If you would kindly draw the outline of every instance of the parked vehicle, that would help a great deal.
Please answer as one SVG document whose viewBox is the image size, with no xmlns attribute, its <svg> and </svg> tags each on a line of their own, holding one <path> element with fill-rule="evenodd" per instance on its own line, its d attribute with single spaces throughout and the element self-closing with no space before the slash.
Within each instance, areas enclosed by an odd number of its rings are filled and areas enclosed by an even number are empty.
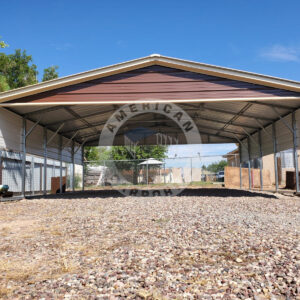
<svg viewBox="0 0 300 300">
<path fill-rule="evenodd" d="M 217 174 L 217 180 L 223 182 L 224 180 L 224 171 L 219 171 Z"/>
</svg>

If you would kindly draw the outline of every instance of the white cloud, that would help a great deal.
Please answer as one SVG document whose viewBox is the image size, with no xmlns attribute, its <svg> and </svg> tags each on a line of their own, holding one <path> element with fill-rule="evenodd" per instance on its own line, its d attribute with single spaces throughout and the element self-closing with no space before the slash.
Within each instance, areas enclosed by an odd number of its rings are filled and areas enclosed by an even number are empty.
<svg viewBox="0 0 300 300">
<path fill-rule="evenodd" d="M 73 47 L 71 43 L 66 42 L 64 43 L 53 43 L 50 45 L 56 49 L 54 50 L 60 51 L 64 51 L 68 50 Z"/>
<path fill-rule="evenodd" d="M 168 151 L 168 157 L 181 157 L 197 157 L 199 152 L 201 157 L 202 156 L 209 156 L 214 157 L 211 159 L 216 159 L 217 157 L 221 157 L 225 154 L 237 148 L 238 147 L 234 144 L 203 144 L 197 145 L 192 144 L 188 145 L 175 145 L 169 146 Z"/>
<path fill-rule="evenodd" d="M 280 45 L 274 45 L 261 51 L 260 56 L 269 60 L 275 61 L 288 62 L 300 62 L 300 48 L 298 47 L 288 47 Z"/>
</svg>

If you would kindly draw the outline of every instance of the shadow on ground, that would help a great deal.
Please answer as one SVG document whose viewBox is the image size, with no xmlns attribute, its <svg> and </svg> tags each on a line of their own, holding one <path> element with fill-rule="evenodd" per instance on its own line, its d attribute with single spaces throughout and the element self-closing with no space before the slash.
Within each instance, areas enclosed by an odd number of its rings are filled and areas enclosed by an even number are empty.
<svg viewBox="0 0 300 300">
<path fill-rule="evenodd" d="M 278 198 L 275 195 L 253 191 L 249 191 L 236 189 L 218 188 L 186 188 L 178 194 L 178 190 L 174 189 L 168 189 L 142 190 L 143 195 L 139 194 L 135 194 L 134 189 L 124 189 L 123 191 L 129 196 L 150 196 L 169 196 L 178 197 L 185 196 L 190 197 L 188 196 L 221 197 L 260 197 L 276 199 Z M 37 196 L 27 197 L 27 199 L 39 199 L 43 198 L 56 199 L 67 198 L 65 199 L 84 198 L 103 198 L 114 197 L 112 198 L 127 197 L 117 190 L 86 190 L 88 191 L 68 192 L 62 195 L 58 194 L 54 195 L 41 196 Z"/>
</svg>

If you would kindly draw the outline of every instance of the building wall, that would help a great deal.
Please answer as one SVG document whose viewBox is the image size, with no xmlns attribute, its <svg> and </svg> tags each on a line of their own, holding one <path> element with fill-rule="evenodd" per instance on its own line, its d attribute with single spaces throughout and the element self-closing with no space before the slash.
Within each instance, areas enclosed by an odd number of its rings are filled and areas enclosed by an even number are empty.
<svg viewBox="0 0 300 300">
<path fill-rule="evenodd" d="M 0 108 L 0 150 L 11 150 L 17 152 L 21 152 L 22 117 L 14 113 L 9 111 L 4 108 Z M 27 138 L 26 147 L 27 153 L 39 156 L 44 156 L 43 143 L 43 126 L 38 125 Z M 48 144 L 48 158 L 59 160 L 59 134 Z M 70 145 L 63 150 L 63 161 L 70 163 L 72 162 L 71 155 L 71 142 Z M 75 164 L 81 164 L 81 149 L 79 149 L 75 155 Z M 28 130 L 35 124 L 27 120 L 26 125 Z M 54 132 L 47 130 L 48 140 L 52 136 Z M 63 138 L 63 145 L 66 145 L 69 139 Z M 81 145 L 75 144 L 75 149 Z"/>
</svg>

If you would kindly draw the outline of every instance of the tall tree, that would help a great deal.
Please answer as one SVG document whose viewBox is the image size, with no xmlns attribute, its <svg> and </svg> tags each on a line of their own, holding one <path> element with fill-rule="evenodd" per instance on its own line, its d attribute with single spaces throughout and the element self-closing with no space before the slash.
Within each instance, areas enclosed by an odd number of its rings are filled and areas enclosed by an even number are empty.
<svg viewBox="0 0 300 300">
<path fill-rule="evenodd" d="M 0 48 L 4 48 L 8 47 L 8 43 L 7 45 L 4 41 L 0 41 Z"/>
<path fill-rule="evenodd" d="M 111 152 L 111 159 L 113 159 L 115 165 L 118 170 L 133 170 L 133 183 L 137 185 L 138 179 L 137 181 L 138 175 L 138 166 L 141 160 L 145 160 L 151 158 L 162 159 L 167 157 L 167 153 L 168 147 L 160 145 L 139 145 L 141 146 L 136 146 L 129 150 L 126 146 L 116 146 L 112 147 Z"/>
<path fill-rule="evenodd" d="M 141 146 L 136 146 L 129 150 L 127 147 L 123 146 L 116 146 L 112 147 L 111 154 L 111 159 L 116 160 L 133 160 L 132 153 L 134 153 L 135 159 L 139 159 L 139 160 L 151 158 L 161 159 L 166 157 L 166 155 L 168 148 L 167 146 L 157 145 L 139 145 Z"/>
<path fill-rule="evenodd" d="M 58 78 L 58 74 L 57 69 L 60 67 L 56 66 L 51 66 L 49 67 L 45 69 L 44 68 L 44 72 L 42 80 L 43 82 L 46 81 L 51 80 L 57 78 Z"/>
<path fill-rule="evenodd" d="M 20 49 L 16 49 L 14 54 L 7 55 L 3 53 L 0 53 L 0 75 L 4 76 L 8 85 L 10 89 L 13 89 L 37 83 L 37 77 L 38 73 L 36 65 L 32 63 L 32 55 L 27 55 L 25 49 L 22 53 Z"/>
<path fill-rule="evenodd" d="M 3 92 L 9 90 L 10 88 L 5 77 L 2 75 L 0 75 L 0 92 Z"/>
<path fill-rule="evenodd" d="M 220 171 L 224 171 L 225 166 L 229 165 L 228 164 L 226 160 L 221 160 L 221 161 L 213 163 L 212 163 L 205 168 L 207 170 L 211 172 L 216 173 Z"/>
</svg>

